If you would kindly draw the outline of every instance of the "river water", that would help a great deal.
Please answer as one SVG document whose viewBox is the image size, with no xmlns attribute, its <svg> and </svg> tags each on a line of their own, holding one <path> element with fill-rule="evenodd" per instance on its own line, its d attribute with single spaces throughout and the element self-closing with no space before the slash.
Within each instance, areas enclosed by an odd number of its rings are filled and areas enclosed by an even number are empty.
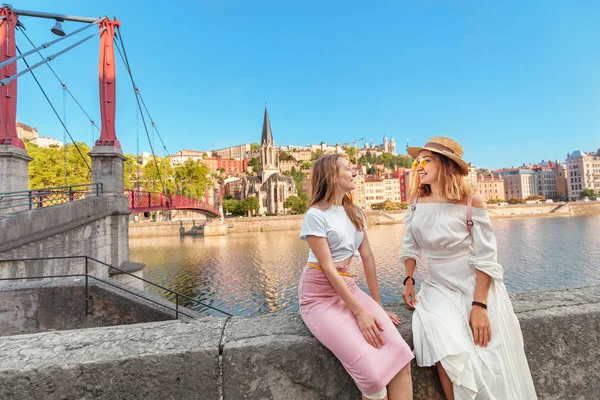
<svg viewBox="0 0 600 400">
<path fill-rule="evenodd" d="M 307 257 L 308 245 L 299 239 L 297 231 L 275 231 L 273 232 L 237 233 L 216 237 L 184 237 L 138 238 L 130 239 L 131 260 L 145 263 L 144 276 L 148 279 L 235 315 L 250 316 L 273 312 L 298 310 L 297 284 Z M 492 221 L 498 244 L 498 259 L 505 269 L 505 284 L 510 292 L 522 292 L 600 284 L 600 214 L 591 216 L 510 219 L 496 219 Z M 369 226 L 368 235 L 376 259 L 382 302 L 387 303 L 400 302 L 404 271 L 397 261 L 404 225 Z M 366 284 L 360 263 L 355 260 L 352 264 L 359 286 L 366 291 Z M 200 305 L 195 308 L 205 314 L 220 315 Z M 425 267 L 416 274 L 417 281 L 423 280 L 427 272 Z M 169 298 L 166 294 L 147 286 L 148 291 Z"/>
</svg>

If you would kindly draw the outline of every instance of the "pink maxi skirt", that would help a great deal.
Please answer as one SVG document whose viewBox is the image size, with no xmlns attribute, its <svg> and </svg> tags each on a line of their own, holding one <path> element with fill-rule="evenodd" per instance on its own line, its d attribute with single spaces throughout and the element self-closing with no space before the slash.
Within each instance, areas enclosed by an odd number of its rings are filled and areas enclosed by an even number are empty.
<svg viewBox="0 0 600 400">
<path fill-rule="evenodd" d="M 362 307 L 373 316 L 385 328 L 381 333 L 384 339 L 384 344 L 379 350 L 368 343 L 359 329 L 355 317 L 331 285 L 323 271 L 305 265 L 299 284 L 299 299 L 301 316 L 312 334 L 338 358 L 363 394 L 375 393 L 385 388 L 395 375 L 415 357 L 383 309 L 368 295 L 357 286 L 353 278 L 342 276 L 348 287 Z M 338 266 L 338 270 L 347 272 L 348 266 Z"/>
</svg>

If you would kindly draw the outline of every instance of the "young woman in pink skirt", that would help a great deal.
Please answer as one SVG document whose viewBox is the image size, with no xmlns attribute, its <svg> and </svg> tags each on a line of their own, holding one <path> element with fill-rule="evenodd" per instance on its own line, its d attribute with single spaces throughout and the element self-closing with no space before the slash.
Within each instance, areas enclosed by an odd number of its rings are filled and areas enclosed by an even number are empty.
<svg viewBox="0 0 600 400">
<path fill-rule="evenodd" d="M 303 271 L 299 285 L 300 314 L 314 336 L 336 356 L 354 380 L 364 399 L 375 400 L 412 399 L 412 383 L 410 371 L 410 361 L 415 357 L 395 327 L 400 322 L 395 315 L 384 310 L 380 301 L 375 262 L 366 233 L 366 221 L 363 213 L 353 202 L 351 191 L 355 189 L 354 175 L 347 161 L 338 154 L 322 156 L 315 163 L 311 171 L 311 197 L 308 210 L 304 218 L 300 237 L 310 245 L 308 261 Z M 356 284 L 348 269 L 352 256 L 360 256 L 371 296 L 362 291 Z"/>
</svg>

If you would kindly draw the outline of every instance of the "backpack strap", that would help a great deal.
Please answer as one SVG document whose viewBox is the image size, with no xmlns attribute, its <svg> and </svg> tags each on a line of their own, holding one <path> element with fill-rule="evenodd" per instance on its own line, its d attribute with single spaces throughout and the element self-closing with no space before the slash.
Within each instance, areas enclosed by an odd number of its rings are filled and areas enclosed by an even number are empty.
<svg viewBox="0 0 600 400">
<path fill-rule="evenodd" d="M 467 229 L 469 233 L 470 236 L 472 236 L 472 229 L 473 225 L 472 214 L 472 195 L 468 195 L 467 206 Z"/>
<path fill-rule="evenodd" d="M 415 199 L 414 197 L 413 202 L 411 206 L 411 211 L 413 211 L 413 213 L 416 209 L 416 205 L 418 201 L 418 195 L 415 195 Z"/>
</svg>

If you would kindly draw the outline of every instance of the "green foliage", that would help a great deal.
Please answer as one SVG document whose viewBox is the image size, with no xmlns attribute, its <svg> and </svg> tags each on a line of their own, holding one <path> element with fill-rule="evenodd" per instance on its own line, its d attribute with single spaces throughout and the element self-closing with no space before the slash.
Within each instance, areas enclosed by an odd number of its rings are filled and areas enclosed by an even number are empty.
<svg viewBox="0 0 600 400">
<path fill-rule="evenodd" d="M 505 200 L 499 199 L 491 199 L 486 202 L 489 204 L 498 204 L 506 202 Z"/>
<path fill-rule="evenodd" d="M 507 201 L 507 203 L 512 205 L 517 204 L 523 204 L 524 202 L 524 200 L 522 199 L 511 199 Z"/>
<path fill-rule="evenodd" d="M 326 154 L 321 150 L 319 149 L 315 151 L 313 151 L 311 156 L 311 160 L 314 161 L 321 157 L 322 156 Z"/>
<path fill-rule="evenodd" d="M 199 198 L 204 196 L 205 188 L 210 184 L 209 169 L 199 161 L 188 160 L 184 164 L 172 167 L 169 158 L 157 157 L 158 169 L 152 160 L 142 167 L 141 162 L 135 155 L 126 154 L 124 164 L 124 183 L 125 189 L 131 189 L 162 192 L 166 188 L 167 193 L 179 193 Z M 77 143 L 86 161 L 81 156 L 73 144 L 67 144 L 66 148 L 67 158 L 67 182 L 65 182 L 65 164 L 64 160 L 65 148 L 41 148 L 37 145 L 26 142 L 26 149 L 33 160 L 29 165 L 29 188 L 36 188 L 51 187 L 91 183 L 91 172 L 86 163 L 91 167 L 91 160 L 88 154 L 91 150 L 85 143 Z"/>
<path fill-rule="evenodd" d="M 348 156 L 349 159 L 353 161 L 354 161 L 355 157 L 357 153 L 356 148 L 348 146 L 348 147 L 345 148 L 345 151 Z"/>
<path fill-rule="evenodd" d="M 223 202 L 223 209 L 225 213 L 230 213 L 234 215 L 244 215 L 245 213 L 242 206 L 241 202 L 237 200 L 233 199 L 224 199 Z"/>
<path fill-rule="evenodd" d="M 580 194 L 580 198 L 588 197 L 589 198 L 594 198 L 598 197 L 598 193 L 593 189 L 589 188 L 585 188 Z"/>
<path fill-rule="evenodd" d="M 284 203 L 284 207 L 291 210 L 293 215 L 294 214 L 302 214 L 306 211 L 307 205 L 307 201 L 298 196 L 289 196 Z"/>
<path fill-rule="evenodd" d="M 539 195 L 533 195 L 526 198 L 527 201 L 546 201 L 547 198 L 545 196 Z"/>
<path fill-rule="evenodd" d="M 300 168 L 302 169 L 300 170 L 309 170 L 311 169 L 314 162 L 308 161 L 302 164 Z"/>
<path fill-rule="evenodd" d="M 172 174 L 167 176 L 168 182 L 172 184 L 176 193 L 180 193 L 201 199 L 204 195 L 206 187 L 210 185 L 209 168 L 199 161 L 188 160 L 184 163 L 174 168 Z"/>
<path fill-rule="evenodd" d="M 251 215 L 255 215 L 259 210 L 260 209 L 258 197 L 251 196 L 241 201 L 241 208 L 245 214 L 246 213 L 247 213 Z"/>
<path fill-rule="evenodd" d="M 410 168 L 412 165 L 412 158 L 408 156 L 402 155 L 397 155 L 395 156 L 389 153 L 384 153 L 378 156 L 370 153 L 366 153 L 368 154 L 361 156 L 359 160 L 359 164 L 366 166 L 376 164 L 382 164 L 386 167 L 390 169 L 394 169 L 394 167 L 401 168 Z"/>
<path fill-rule="evenodd" d="M 279 152 L 279 157 L 280 161 L 292 161 L 296 162 L 297 160 L 288 152 L 282 150 L 280 151 Z"/>
<path fill-rule="evenodd" d="M 251 166 L 254 173 L 258 173 L 258 172 L 260 169 L 261 164 L 260 159 L 255 157 L 250 159 L 248 165 Z"/>
<path fill-rule="evenodd" d="M 251 142 L 253 143 L 250 143 L 250 148 L 252 151 L 257 150 L 261 149 L 260 148 L 260 144 L 255 142 Z"/>
<path fill-rule="evenodd" d="M 385 200 L 384 202 L 374 204 L 370 207 L 374 210 L 394 210 L 407 209 L 409 205 L 405 202 L 393 202 L 389 200 Z"/>
<path fill-rule="evenodd" d="M 303 179 L 306 174 L 300 170 L 296 170 L 296 167 L 291 167 L 293 168 L 289 171 L 284 172 L 283 175 L 290 176 L 294 179 L 296 188 L 296 191 L 298 195 L 302 193 L 303 193 L 302 182 L 303 184 Z"/>
<path fill-rule="evenodd" d="M 124 186 L 126 190 L 137 190 L 138 186 L 141 185 L 141 181 L 142 167 L 138 160 L 136 156 L 129 154 L 125 154 L 126 159 L 124 163 Z M 140 176 L 139 183 L 138 180 L 138 176 Z"/>
<path fill-rule="evenodd" d="M 33 161 L 29 163 L 29 188 L 36 188 L 51 187 L 91 183 L 91 171 L 87 166 L 91 167 L 91 160 L 88 154 L 91 150 L 85 143 L 77 143 L 84 158 L 82 158 L 74 144 L 68 144 L 64 147 L 41 148 L 37 145 L 25 142 L 26 150 Z M 66 182 L 65 179 L 65 149 L 67 154 L 66 173 Z"/>
</svg>

